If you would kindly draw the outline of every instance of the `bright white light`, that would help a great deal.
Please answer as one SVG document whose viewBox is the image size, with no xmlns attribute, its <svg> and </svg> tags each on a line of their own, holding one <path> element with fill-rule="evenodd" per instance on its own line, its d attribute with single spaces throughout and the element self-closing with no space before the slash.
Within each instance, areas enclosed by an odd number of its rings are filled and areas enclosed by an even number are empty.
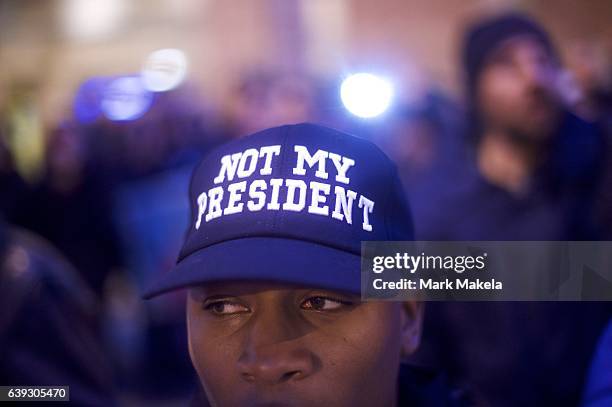
<svg viewBox="0 0 612 407">
<path fill-rule="evenodd" d="M 153 94 L 144 88 L 141 78 L 138 76 L 129 76 L 127 77 L 121 77 L 111 82 L 105 90 L 101 106 L 103 112 L 108 119 L 115 121 L 125 121 L 138 119 L 144 115 L 152 104 L 153 98 Z"/>
<path fill-rule="evenodd" d="M 340 91 L 343 104 L 352 114 L 364 118 L 371 118 L 382 114 L 390 105 L 393 94 L 393 90 L 391 84 L 386 80 L 369 73 L 358 73 L 350 76 L 342 82 Z"/>
<path fill-rule="evenodd" d="M 125 16 L 126 10 L 126 3 L 122 0 L 63 0 L 61 9 L 60 10 L 61 14 L 62 26 L 66 33 L 72 38 L 76 40 L 97 40 L 106 38 L 114 32 L 121 23 Z"/>
<path fill-rule="evenodd" d="M 150 54 L 143 67 L 141 74 L 145 87 L 149 90 L 155 92 L 161 92 L 168 91 L 175 88 L 181 84 L 185 78 L 187 73 L 187 59 L 183 51 L 176 49 L 160 49 Z"/>
</svg>

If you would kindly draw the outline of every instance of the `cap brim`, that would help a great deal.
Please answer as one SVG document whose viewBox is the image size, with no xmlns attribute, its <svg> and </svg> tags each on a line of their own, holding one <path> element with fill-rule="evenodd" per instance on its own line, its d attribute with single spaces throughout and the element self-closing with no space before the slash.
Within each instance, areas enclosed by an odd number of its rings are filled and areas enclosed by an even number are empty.
<svg viewBox="0 0 612 407">
<path fill-rule="evenodd" d="M 360 270 L 361 258 L 357 254 L 310 242 L 290 239 L 267 237 L 248 237 L 222 242 L 199 250 L 180 261 L 173 269 L 162 276 L 144 291 L 143 298 L 148 299 L 173 290 L 217 281 L 246 280 L 281 282 L 360 294 Z"/>
</svg>

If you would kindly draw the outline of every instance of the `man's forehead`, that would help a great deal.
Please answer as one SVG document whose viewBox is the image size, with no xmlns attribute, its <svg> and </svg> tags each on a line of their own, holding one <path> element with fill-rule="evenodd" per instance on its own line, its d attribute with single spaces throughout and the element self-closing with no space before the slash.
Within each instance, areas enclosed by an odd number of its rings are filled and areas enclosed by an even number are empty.
<svg viewBox="0 0 612 407">
<path fill-rule="evenodd" d="M 552 56 L 544 44 L 535 36 L 531 34 L 522 34 L 511 37 L 500 43 L 498 47 L 491 54 L 488 60 L 492 61 L 503 55 L 510 55 L 522 51 L 526 51 L 540 55 L 552 59 Z"/>
</svg>

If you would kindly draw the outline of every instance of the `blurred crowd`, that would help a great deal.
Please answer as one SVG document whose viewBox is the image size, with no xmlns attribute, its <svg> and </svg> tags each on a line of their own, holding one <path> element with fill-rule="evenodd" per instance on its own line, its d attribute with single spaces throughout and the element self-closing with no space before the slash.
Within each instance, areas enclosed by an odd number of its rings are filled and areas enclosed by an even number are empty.
<svg viewBox="0 0 612 407">
<path fill-rule="evenodd" d="M 223 142 L 265 128 L 288 123 L 316 122 L 373 140 L 397 163 L 413 211 L 417 240 L 612 240 L 612 66 L 590 54 L 588 44 L 576 49 L 582 63 L 564 64 L 553 39 L 537 22 L 523 15 L 509 14 L 477 22 L 465 32 L 461 60 L 464 98 L 455 98 L 434 87 L 415 100 L 399 98 L 385 115 L 368 121 L 352 116 L 342 107 L 337 82 L 296 72 L 256 69 L 235 86 L 229 106 L 211 106 L 185 84 L 175 90 L 154 95 L 150 109 L 140 118 L 117 122 L 101 116 L 85 121 L 74 114 L 46 133 L 43 166 L 37 177 L 25 176 L 14 162 L 14 122 L 6 111 L 0 117 L 0 294 L 0 347 L 4 358 L 0 366 L 0 385 L 15 380 L 23 384 L 71 383 L 72 396 L 90 404 L 104 404 L 119 400 L 183 400 L 192 392 L 195 380 L 187 352 L 181 293 L 144 303 L 138 295 L 146 282 L 173 266 L 188 220 L 187 188 L 190 172 L 204 154 Z M 469 390 L 478 405 L 576 405 L 589 402 L 587 380 L 598 342 L 612 314 L 611 303 L 432 303 L 427 306 L 423 345 L 413 362 L 443 370 L 458 386 Z M 608 368 L 603 386 L 612 395 L 612 371 Z"/>
</svg>

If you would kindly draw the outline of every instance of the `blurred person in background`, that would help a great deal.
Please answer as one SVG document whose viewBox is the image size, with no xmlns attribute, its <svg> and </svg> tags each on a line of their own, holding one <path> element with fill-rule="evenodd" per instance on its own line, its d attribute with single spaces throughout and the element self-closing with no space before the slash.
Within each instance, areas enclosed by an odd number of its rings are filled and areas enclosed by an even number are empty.
<svg viewBox="0 0 612 407">
<path fill-rule="evenodd" d="M 403 182 L 410 199 L 412 210 L 419 213 L 432 204 L 430 199 L 438 194 L 438 187 L 441 177 L 447 176 L 445 168 L 456 159 L 458 139 L 456 129 L 461 123 L 460 110 L 454 101 L 450 100 L 440 91 L 431 88 L 420 100 L 413 103 L 404 103 L 398 108 L 394 109 L 389 118 L 379 125 L 373 133 L 375 142 L 396 162 Z"/>
<path fill-rule="evenodd" d="M 95 295 L 68 262 L 48 243 L 32 233 L 9 226 L 0 220 L 0 310 L 0 347 L 2 354 L 0 361 L 0 384 L 16 386 L 70 386 L 70 401 L 79 405 L 98 406 L 107 406 L 115 404 L 111 373 L 108 355 L 104 353 L 96 324 L 96 315 L 99 311 L 99 303 Z"/>
<path fill-rule="evenodd" d="M 315 93 L 313 87 L 313 81 L 304 75 L 295 73 L 278 72 L 271 70 L 255 70 L 243 76 L 234 94 L 230 109 L 230 132 L 235 136 L 241 136 L 270 127 L 286 124 L 293 124 L 312 120 L 314 116 L 314 103 Z"/>
<path fill-rule="evenodd" d="M 179 89 L 154 95 L 151 105 L 141 116 L 130 120 L 112 120 L 105 118 L 100 118 L 92 123 L 82 124 L 80 131 L 89 151 L 89 158 L 98 173 L 104 173 L 111 187 L 126 181 L 145 178 L 184 165 L 192 165 L 202 154 L 227 139 L 229 131 L 219 118 L 220 114 L 201 101 L 194 90 L 186 86 Z"/>
<path fill-rule="evenodd" d="M 16 170 L 14 165 L 13 158 L 7 144 L 3 130 L 2 124 L 0 121 L 0 216 L 4 216 L 7 220 L 13 220 L 20 206 L 27 195 L 29 187 Z"/>
<path fill-rule="evenodd" d="M 557 53 L 548 35 L 536 22 L 523 15 L 507 14 L 478 22 L 467 32 L 463 53 L 468 99 L 467 133 L 464 147 L 456 152 L 449 170 L 436 186 L 437 194 L 428 198 L 431 204 L 414 207 L 417 238 L 423 240 L 594 240 L 606 236 L 605 224 L 597 217 L 596 200 L 604 189 L 602 182 L 608 145 L 608 141 L 598 124 L 583 121 L 565 108 L 556 86 L 561 66 Z M 426 319 L 423 357 L 441 364 L 455 377 L 472 385 L 485 405 L 505 406 L 578 405 L 586 370 L 598 336 L 611 312 L 610 305 L 594 303 L 431 303 Z"/>
<path fill-rule="evenodd" d="M 97 172 L 92 169 L 88 150 L 83 135 L 74 123 L 65 123 L 54 130 L 49 137 L 43 177 L 39 183 L 34 186 L 20 207 L 14 222 L 46 238 L 62 252 L 81 274 L 83 278 L 97 296 L 101 296 L 105 279 L 112 269 L 121 267 L 121 257 L 117 244 L 117 235 L 111 220 L 111 210 L 107 188 Z"/>
<path fill-rule="evenodd" d="M 214 114 L 188 86 L 173 91 L 155 94 L 152 104 L 142 116 L 132 120 L 114 121 L 104 118 L 84 127 L 83 136 L 91 146 L 93 164 L 106 180 L 105 185 L 110 185 L 109 195 L 111 206 L 110 220 L 117 230 L 117 244 L 127 267 L 122 272 L 112 274 L 104 286 L 105 308 L 104 330 L 113 354 L 118 381 L 123 392 L 145 404 L 161 400 L 176 400 L 191 389 L 194 375 L 184 346 L 185 336 L 184 303 L 180 295 L 170 296 L 145 305 L 139 302 L 138 291 L 150 275 L 164 271 L 172 265 L 188 222 L 188 204 L 178 197 L 188 191 L 189 176 L 201 155 L 212 149 L 227 137 L 227 132 Z"/>
<path fill-rule="evenodd" d="M 468 111 L 465 149 L 456 156 L 452 183 L 440 186 L 440 199 L 454 204 L 455 211 L 439 211 L 438 206 L 425 214 L 417 228 L 422 238 L 457 240 L 520 240 L 597 239 L 605 232 L 592 215 L 594 198 L 601 189 L 601 180 L 609 141 L 598 124 L 586 122 L 567 110 L 563 104 L 557 85 L 561 69 L 557 53 L 549 37 L 535 22 L 518 15 L 508 15 L 476 25 L 467 35 L 463 56 L 467 87 Z"/>
</svg>

